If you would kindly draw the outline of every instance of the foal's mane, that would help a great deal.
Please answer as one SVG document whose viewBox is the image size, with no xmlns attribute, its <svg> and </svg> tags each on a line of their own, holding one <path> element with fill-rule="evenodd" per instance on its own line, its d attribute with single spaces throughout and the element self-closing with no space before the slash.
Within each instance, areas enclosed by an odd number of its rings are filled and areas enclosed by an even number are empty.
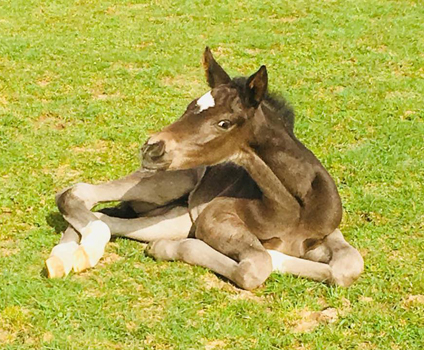
<svg viewBox="0 0 424 350">
<path fill-rule="evenodd" d="M 283 124 L 289 132 L 293 133 L 295 117 L 293 109 L 285 98 L 279 94 L 267 92 L 265 96 L 263 101 L 267 107 L 273 111 L 274 113 L 266 115 L 271 118 L 271 121 L 279 125 Z M 233 78 L 232 82 L 242 95 L 245 93 L 245 88 L 248 77 L 237 77 Z"/>
</svg>

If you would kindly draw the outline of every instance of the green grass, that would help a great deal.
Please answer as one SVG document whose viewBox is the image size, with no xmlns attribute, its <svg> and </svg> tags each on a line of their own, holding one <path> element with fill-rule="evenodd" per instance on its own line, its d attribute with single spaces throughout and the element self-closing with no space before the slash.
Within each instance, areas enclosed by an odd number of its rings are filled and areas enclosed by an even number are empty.
<svg viewBox="0 0 424 350">
<path fill-rule="evenodd" d="M 424 348 L 424 184 L 424 5 L 419 1 L 354 0 L 350 1 L 273 1 L 267 0 L 233 1 L 74 1 L 4 0 L 0 7 L 0 349 L 17 349 L 418 349 Z M 142 243 L 119 239 L 108 246 L 104 261 L 92 271 L 58 280 L 45 279 L 42 265 L 59 238 L 58 231 L 65 226 L 58 216 L 54 201 L 55 191 L 80 181 L 96 183 L 120 177 L 138 168 L 137 151 L 149 133 L 175 120 L 191 100 L 207 91 L 199 58 L 205 46 L 210 45 L 219 61 L 232 75 L 253 73 L 262 63 L 268 66 L 271 89 L 284 93 L 297 110 L 296 132 L 299 138 L 322 160 L 338 185 L 344 204 L 343 233 L 365 256 L 366 269 L 360 280 L 348 290 L 288 276 L 274 275 L 260 288 L 252 293 L 239 291 L 205 269 L 174 262 L 156 262 L 145 256 Z M 334 313 L 324 318 L 326 308 Z"/>
</svg>

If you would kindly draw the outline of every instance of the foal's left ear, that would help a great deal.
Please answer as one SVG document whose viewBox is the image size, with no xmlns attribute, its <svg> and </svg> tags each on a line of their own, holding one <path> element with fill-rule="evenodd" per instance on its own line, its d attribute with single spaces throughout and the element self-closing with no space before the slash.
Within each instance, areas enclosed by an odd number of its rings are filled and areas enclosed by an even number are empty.
<svg viewBox="0 0 424 350">
<path fill-rule="evenodd" d="M 211 88 L 214 88 L 222 84 L 227 84 L 231 82 L 231 78 L 229 76 L 219 64 L 215 60 L 209 47 L 206 47 L 203 56 L 203 64 L 205 71 L 206 76 L 208 83 Z"/>
<path fill-rule="evenodd" d="M 268 80 L 268 76 L 266 67 L 263 64 L 258 71 L 249 77 L 246 83 L 246 102 L 252 107 L 256 107 L 260 104 L 264 97 L 267 91 Z"/>
</svg>

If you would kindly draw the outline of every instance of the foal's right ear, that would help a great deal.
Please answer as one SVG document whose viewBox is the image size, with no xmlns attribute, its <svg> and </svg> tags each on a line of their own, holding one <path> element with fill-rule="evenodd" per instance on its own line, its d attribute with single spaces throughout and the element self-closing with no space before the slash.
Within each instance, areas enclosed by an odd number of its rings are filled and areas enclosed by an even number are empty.
<svg viewBox="0 0 424 350">
<path fill-rule="evenodd" d="M 259 105 L 265 96 L 267 91 L 268 81 L 268 76 L 266 66 L 262 65 L 259 70 L 248 78 L 246 84 L 246 97 L 248 105 L 255 107 Z"/>
<path fill-rule="evenodd" d="M 231 82 L 231 78 L 229 76 L 219 64 L 215 60 L 209 47 L 206 47 L 203 56 L 203 64 L 205 71 L 207 80 L 210 87 L 213 88 L 223 84 L 227 84 Z"/>
</svg>

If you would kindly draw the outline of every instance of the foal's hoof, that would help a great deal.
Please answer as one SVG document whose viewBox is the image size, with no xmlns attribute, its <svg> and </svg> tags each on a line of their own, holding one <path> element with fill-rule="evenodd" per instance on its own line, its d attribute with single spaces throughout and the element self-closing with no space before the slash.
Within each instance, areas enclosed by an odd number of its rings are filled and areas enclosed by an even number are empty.
<svg viewBox="0 0 424 350">
<path fill-rule="evenodd" d="M 157 259 L 161 259 L 158 257 L 157 244 L 158 241 L 151 241 L 147 246 L 145 250 L 146 255 L 153 258 Z"/>
<path fill-rule="evenodd" d="M 48 278 L 60 278 L 65 276 L 66 275 L 64 265 L 62 261 L 56 256 L 51 256 L 51 257 L 47 259 L 45 263 L 47 272 Z"/>
<path fill-rule="evenodd" d="M 153 241 L 149 243 L 148 244 L 145 249 L 145 254 L 148 256 L 153 257 L 153 251 L 152 253 L 153 246 L 155 242 Z"/>
<path fill-rule="evenodd" d="M 74 252 L 73 261 L 73 270 L 78 273 L 86 270 L 92 267 L 90 263 L 89 257 L 83 246 L 79 246 L 77 250 Z"/>
<path fill-rule="evenodd" d="M 145 251 L 148 256 L 152 257 L 157 260 L 175 260 L 175 250 L 177 245 L 178 247 L 178 242 L 173 240 L 159 239 L 161 240 L 154 241 L 149 243 Z"/>
</svg>

